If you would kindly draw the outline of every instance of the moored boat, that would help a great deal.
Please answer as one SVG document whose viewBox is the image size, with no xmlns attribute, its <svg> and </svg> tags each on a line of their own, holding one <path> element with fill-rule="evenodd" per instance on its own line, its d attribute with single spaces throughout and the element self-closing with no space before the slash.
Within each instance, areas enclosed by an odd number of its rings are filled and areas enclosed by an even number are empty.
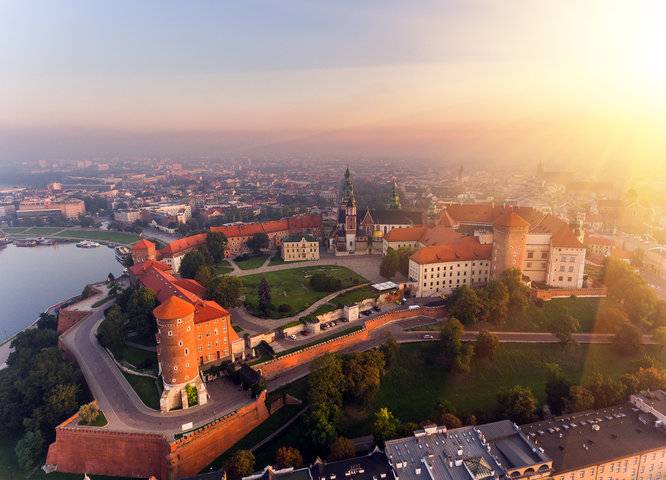
<svg viewBox="0 0 666 480">
<path fill-rule="evenodd" d="M 100 244 L 99 243 L 87 240 L 83 240 L 83 241 L 77 243 L 76 246 L 80 248 L 96 248 L 100 246 Z"/>
</svg>

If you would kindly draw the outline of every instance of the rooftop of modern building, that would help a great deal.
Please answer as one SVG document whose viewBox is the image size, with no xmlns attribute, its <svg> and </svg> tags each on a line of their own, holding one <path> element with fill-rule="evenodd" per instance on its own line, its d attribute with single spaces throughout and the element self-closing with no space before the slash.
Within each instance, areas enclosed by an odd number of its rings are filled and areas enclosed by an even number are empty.
<svg viewBox="0 0 666 480">
<path fill-rule="evenodd" d="M 385 454 L 376 448 L 368 455 L 330 462 L 325 462 L 318 459 L 310 468 L 311 475 L 314 480 L 341 480 L 345 479 L 362 480 L 393 480 L 396 478 Z"/>
<path fill-rule="evenodd" d="M 554 474 L 571 471 L 652 450 L 666 447 L 666 430 L 655 426 L 655 417 L 627 403 L 622 405 L 557 417 L 557 418 L 521 426 L 521 430 L 527 435 L 553 459 Z"/>
<path fill-rule="evenodd" d="M 430 426 L 414 432 L 414 436 L 387 441 L 385 447 L 388 458 L 400 479 L 407 480 L 443 479 L 450 480 L 479 480 L 486 478 L 507 476 L 507 472 L 517 469 L 532 468 L 543 473 L 549 472 L 551 459 L 536 447 L 512 422 L 505 420 L 475 427 L 469 426 L 446 431 L 445 427 Z"/>
</svg>

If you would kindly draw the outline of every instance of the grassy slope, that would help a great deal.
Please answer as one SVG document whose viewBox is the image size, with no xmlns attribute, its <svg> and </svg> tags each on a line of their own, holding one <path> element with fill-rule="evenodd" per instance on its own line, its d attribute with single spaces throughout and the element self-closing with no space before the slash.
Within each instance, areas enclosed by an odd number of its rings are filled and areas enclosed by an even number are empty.
<svg viewBox="0 0 666 480">
<path fill-rule="evenodd" d="M 318 300 L 326 296 L 330 292 L 317 292 L 310 287 L 308 279 L 313 273 L 323 272 L 341 279 L 343 289 L 358 283 L 362 283 L 366 281 L 363 277 L 344 267 L 334 266 L 314 266 L 290 269 L 245 276 L 243 278 L 246 295 L 246 301 L 250 306 L 250 310 L 256 310 L 252 308 L 257 304 L 257 288 L 261 278 L 265 276 L 271 287 L 272 301 L 275 306 L 286 303 L 292 306 L 293 310 L 281 316 L 290 316 L 303 310 Z"/>
<path fill-rule="evenodd" d="M 160 398 L 160 393 L 157 388 L 156 381 L 152 378 L 135 375 L 132 375 L 122 372 L 125 377 L 146 406 L 159 411 L 160 406 L 159 402 Z"/>
<path fill-rule="evenodd" d="M 138 236 L 131 233 L 111 231 L 80 230 L 74 229 L 66 230 L 58 234 L 58 237 L 68 237 L 77 239 L 79 238 L 112 242 L 129 245 L 139 240 Z"/>
<path fill-rule="evenodd" d="M 264 254 L 262 255 L 252 256 L 245 260 L 237 261 L 235 262 L 241 270 L 249 270 L 258 268 L 262 266 L 265 261 L 269 256 Z"/>
</svg>

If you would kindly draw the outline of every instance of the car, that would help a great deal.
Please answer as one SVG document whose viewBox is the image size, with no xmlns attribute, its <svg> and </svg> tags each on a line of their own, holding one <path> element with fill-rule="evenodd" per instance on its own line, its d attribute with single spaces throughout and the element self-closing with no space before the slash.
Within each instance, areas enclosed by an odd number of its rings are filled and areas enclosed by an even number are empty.
<svg viewBox="0 0 666 480">
<path fill-rule="evenodd" d="M 373 310 L 377 312 L 380 312 L 381 310 L 382 309 L 378 306 L 377 305 L 373 306 Z"/>
<path fill-rule="evenodd" d="M 335 326 L 337 325 L 337 321 L 331 321 L 329 324 L 329 326 Z"/>
<path fill-rule="evenodd" d="M 321 330 L 325 330 L 328 329 L 328 325 L 326 324 L 321 324 L 320 327 Z"/>
<path fill-rule="evenodd" d="M 421 306 L 419 305 L 411 305 L 407 308 L 410 310 L 415 310 L 421 308 Z"/>
<path fill-rule="evenodd" d="M 366 311 L 362 311 L 361 314 L 363 314 L 365 316 L 370 316 L 372 314 L 371 310 L 364 310 Z"/>
<path fill-rule="evenodd" d="M 426 335 L 423 335 L 423 339 L 428 340 L 434 339 L 433 335 L 428 334 L 424 334 Z"/>
<path fill-rule="evenodd" d="M 292 340 L 296 340 L 297 337 L 295 337 L 297 336 L 293 334 L 288 337 Z"/>
</svg>

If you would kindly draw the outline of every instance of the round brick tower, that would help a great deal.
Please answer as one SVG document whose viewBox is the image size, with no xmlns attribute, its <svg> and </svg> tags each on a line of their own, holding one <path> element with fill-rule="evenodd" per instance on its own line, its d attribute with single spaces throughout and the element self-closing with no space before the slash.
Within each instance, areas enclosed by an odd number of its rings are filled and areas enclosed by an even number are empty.
<svg viewBox="0 0 666 480">
<path fill-rule="evenodd" d="M 525 258 L 526 240 L 528 231 L 530 226 L 528 222 L 512 210 L 508 210 L 497 219 L 493 226 L 492 272 L 493 278 L 499 278 L 505 270 L 515 268 L 522 270 Z"/>
<path fill-rule="evenodd" d="M 194 315 L 195 309 L 192 304 L 176 296 L 171 296 L 152 311 L 157 321 L 157 354 L 165 389 L 172 389 L 197 381 L 199 377 L 198 364 L 196 358 L 196 351 L 197 345 L 194 324 Z"/>
</svg>

